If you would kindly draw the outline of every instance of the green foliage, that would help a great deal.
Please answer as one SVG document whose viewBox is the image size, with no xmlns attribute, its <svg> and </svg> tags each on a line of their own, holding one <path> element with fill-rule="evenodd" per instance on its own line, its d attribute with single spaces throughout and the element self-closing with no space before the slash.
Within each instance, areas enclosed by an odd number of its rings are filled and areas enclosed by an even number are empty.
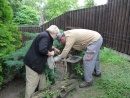
<svg viewBox="0 0 130 98">
<path fill-rule="evenodd" d="M 94 0 L 86 0 L 84 1 L 84 5 L 82 6 L 78 6 L 78 1 L 80 0 L 56 0 L 58 1 L 51 0 L 46 1 L 48 2 L 43 2 L 45 3 L 44 10 L 45 15 L 44 13 L 45 21 L 47 21 L 51 20 L 64 13 L 71 10 L 76 10 L 82 8 L 86 8 L 91 7 L 95 5 L 94 2 Z"/>
<path fill-rule="evenodd" d="M 77 74 L 81 76 L 83 76 L 83 68 L 81 64 L 82 63 L 75 63 L 77 64 L 72 64 L 73 67 L 74 65 L 74 69 L 75 69 Z"/>
<path fill-rule="evenodd" d="M 50 92 L 50 87 L 53 83 L 54 85 L 54 78 L 58 75 L 56 73 L 52 73 L 54 72 L 50 69 L 49 68 L 47 64 L 46 67 L 45 71 L 46 79 L 46 84 L 47 84 L 45 89 L 46 89 L 43 94 L 44 97 L 47 98 L 51 98 L 60 94 L 58 93 L 60 92 L 56 91 Z"/>
<path fill-rule="evenodd" d="M 0 17 L 0 39 L 1 37 L 0 42 L 0 49 L 1 53 L 0 54 L 0 58 L 6 54 L 7 54 L 13 51 L 21 45 L 20 38 L 21 40 L 21 35 L 19 31 L 18 33 L 18 27 L 12 24 L 12 11 L 10 6 L 8 6 L 7 0 L 2 0 L 2 2 L 0 2 L 0 7 L 1 5 L 0 9 L 1 7 L 0 12 L 1 14 L 0 15 L 1 19 Z"/>
<path fill-rule="evenodd" d="M 0 64 L 0 86 L 2 85 L 3 77 L 1 74 L 2 74 L 2 70 L 3 70 L 1 63 Z M 1 90 L 1 87 L 0 88 Z"/>
<path fill-rule="evenodd" d="M 8 54 L 14 51 L 21 46 L 21 41 L 20 43 L 21 38 L 21 34 L 22 33 L 18 32 L 18 27 L 12 23 L 12 17 L 13 15 L 11 7 L 8 5 L 8 1 L 6 0 L 1 0 L 0 3 L 0 85 L 2 84 L 3 72 L 2 74 L 3 68 L 1 67 L 5 67 L 3 65 L 3 58 Z"/>
<path fill-rule="evenodd" d="M 45 3 L 44 11 L 45 15 L 44 13 L 45 19 L 45 21 L 48 21 L 66 12 L 71 10 L 72 9 L 77 9 L 78 5 L 77 4 L 78 0 L 58 0 L 56 1 L 52 0 L 48 0 L 46 4 Z"/>
<path fill-rule="evenodd" d="M 122 58 L 115 53 L 112 52 L 111 49 L 103 47 L 105 48 L 101 50 L 100 60 L 101 62 L 102 63 L 110 65 L 114 65 L 123 64 L 124 63 L 124 59 L 123 61 Z"/>
<path fill-rule="evenodd" d="M 3 73 L 5 77 L 11 74 L 16 73 L 22 74 L 26 71 L 24 71 L 24 66 L 23 59 L 30 46 L 32 42 L 34 37 L 36 37 L 37 33 L 30 33 L 26 32 L 22 34 L 24 34 L 24 36 L 26 36 L 31 40 L 26 41 L 24 46 L 19 49 L 18 49 L 5 57 L 4 56 L 4 61 L 5 65 L 4 69 L 3 69 L 5 73 Z M 46 66 L 46 72 L 49 77 L 49 81 L 50 81 L 52 85 L 54 82 L 54 77 L 55 77 L 57 76 L 55 72 L 54 74 L 52 70 L 47 67 L 49 66 Z M 48 84 L 50 84 L 49 82 Z"/>
<path fill-rule="evenodd" d="M 101 48 L 100 60 L 101 58 L 101 63 L 100 68 L 101 66 L 102 76 L 100 78 L 94 77 L 93 86 L 92 86 L 88 88 L 81 89 L 77 92 L 78 91 L 73 92 L 73 94 L 72 93 L 70 97 L 66 97 L 68 98 L 72 98 L 71 96 L 73 95 L 73 96 L 77 95 L 78 97 L 78 98 L 82 97 L 80 98 L 130 98 L 130 66 L 130 62 L 128 60 L 121 58 L 118 54 L 114 53 L 113 52 L 112 50 L 107 48 L 103 48 L 102 50 Z M 113 59 L 108 59 L 111 58 Z"/>
<path fill-rule="evenodd" d="M 20 70 L 23 70 L 24 62 L 23 64 L 23 59 L 31 44 L 33 40 L 33 38 L 38 34 L 34 33 L 30 33 L 26 32 L 23 34 L 27 36 L 27 34 L 30 39 L 31 37 L 31 40 L 26 41 L 25 45 L 23 46 L 25 47 L 20 47 L 22 48 L 18 49 L 5 57 L 4 60 L 5 66 L 7 67 L 4 68 L 4 72 L 7 72 L 3 74 L 5 74 L 5 76 L 7 76 L 11 74 L 20 72 Z M 9 70 L 12 69 L 14 70 Z M 20 73 L 21 74 L 24 72 Z"/>
<path fill-rule="evenodd" d="M 105 48 L 101 50 L 101 57 L 100 55 L 102 65 L 103 73 L 102 71 L 103 75 L 102 78 L 101 78 L 95 82 L 98 84 L 99 89 L 102 89 L 105 93 L 104 98 L 129 98 L 130 94 L 130 72 L 129 74 L 130 70 L 129 64 L 130 65 L 128 61 L 122 58 L 115 53 L 113 53 L 110 49 L 106 48 Z"/>
<path fill-rule="evenodd" d="M 0 39 L 1 37 L 0 42 L 0 48 L 1 52 L 0 54 L 0 58 L 6 54 L 7 54 L 13 51 L 17 48 L 20 47 L 21 43 L 20 41 L 21 37 L 21 35 L 19 31 L 18 33 L 18 28 L 17 26 L 12 24 L 12 10 L 10 6 L 8 6 L 8 4 L 7 0 L 2 0 L 0 3 L 0 14 L 1 12 L 0 17 Z"/>
<path fill-rule="evenodd" d="M 34 33 L 24 32 L 23 34 L 27 37 L 31 39 L 32 41 L 38 34 L 39 33 Z M 26 41 L 26 43 L 27 43 L 27 42 Z"/>
<path fill-rule="evenodd" d="M 94 0 L 85 0 L 85 5 L 84 6 L 85 8 L 92 7 L 95 5 Z"/>
<path fill-rule="evenodd" d="M 38 14 L 35 14 L 39 16 L 40 15 L 43 8 L 43 2 L 46 0 L 23 0 L 20 2 L 24 5 L 29 6 L 34 10 L 36 10 L 34 11 Z"/>
<path fill-rule="evenodd" d="M 81 62 L 80 62 L 73 64 L 72 65 L 76 71 L 77 74 L 81 76 L 83 76 L 83 63 L 81 59 Z M 75 51 L 75 55 L 81 56 L 83 59 L 83 57 L 85 53 L 85 51 Z"/>
<path fill-rule="evenodd" d="M 54 80 L 55 77 L 57 77 L 57 73 L 52 71 L 48 66 L 46 63 L 45 73 L 48 80 L 47 81 L 47 87 L 49 87 L 52 83 L 53 85 L 55 81 Z"/>
<path fill-rule="evenodd" d="M 13 17 L 16 18 L 16 17 L 20 16 L 16 13 L 19 13 L 19 10 L 22 5 L 27 5 L 25 6 L 32 7 L 30 8 L 34 10 L 36 14 L 35 13 L 35 17 L 39 17 L 41 14 L 41 12 L 43 8 L 42 4 L 43 6 L 42 2 L 43 4 L 43 0 L 8 0 L 9 2 L 10 7 L 11 6 L 13 10 L 13 15 L 14 13 Z M 27 15 L 28 15 L 28 14 L 27 13 Z M 17 16 L 17 15 L 18 15 L 19 16 Z"/>
<path fill-rule="evenodd" d="M 0 39 L 1 37 L 0 42 L 0 52 L 1 50 L 0 54 L 0 58 L 1 58 L 6 54 L 10 53 L 10 52 L 15 50 L 15 46 L 16 45 L 12 44 L 15 40 L 15 38 L 13 38 L 13 36 L 12 32 L 10 32 L 6 26 L 2 24 L 0 24 Z"/>
<path fill-rule="evenodd" d="M 104 98 L 112 98 L 114 95 L 114 98 L 129 98 L 130 94 L 130 73 L 129 75 L 130 69 L 129 64 L 126 64 L 122 65 L 112 65 L 114 66 L 106 65 L 108 66 L 104 65 L 104 68 L 105 66 L 107 70 L 103 72 L 104 76 L 105 77 L 103 77 L 97 81 L 98 85 L 99 88 L 105 91 L 105 95 L 106 97 Z"/>
<path fill-rule="evenodd" d="M 2 23 L 7 25 L 7 24 L 11 23 L 13 14 L 12 11 L 11 7 L 8 5 L 8 1 L 6 0 L 1 0 L 0 3 L 0 25 Z"/>
<path fill-rule="evenodd" d="M 19 25 L 37 25 L 39 21 L 38 22 L 39 18 L 37 15 L 36 11 L 31 8 L 31 7 L 24 5 L 19 8 L 17 14 L 16 12 L 16 17 L 14 18 L 14 22 L 18 24 Z"/>
<path fill-rule="evenodd" d="M 14 18 L 16 16 L 16 12 L 17 12 L 19 7 L 22 5 L 20 1 L 21 0 L 7 0 L 9 1 L 9 5 L 10 5 L 13 11 L 14 16 L 13 14 Z"/>
</svg>

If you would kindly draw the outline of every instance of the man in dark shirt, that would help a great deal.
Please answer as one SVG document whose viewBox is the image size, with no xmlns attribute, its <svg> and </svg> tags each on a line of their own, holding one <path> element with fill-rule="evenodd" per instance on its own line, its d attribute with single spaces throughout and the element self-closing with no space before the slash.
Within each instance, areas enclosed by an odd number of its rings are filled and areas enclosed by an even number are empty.
<svg viewBox="0 0 130 98">
<path fill-rule="evenodd" d="M 52 46 L 53 44 L 53 39 L 56 38 L 56 37 L 59 32 L 59 28 L 57 26 L 53 25 L 52 25 L 47 29 L 45 30 L 47 31 L 42 32 L 38 35 L 37 35 L 25 56 L 24 61 L 26 69 L 26 87 L 25 98 L 31 98 L 31 97 L 39 83 L 39 90 L 43 90 L 46 86 L 46 80 L 44 72 L 45 68 L 45 63 L 47 62 L 47 58 L 50 56 L 53 56 L 55 52 L 61 52 L 58 49 Z"/>
</svg>

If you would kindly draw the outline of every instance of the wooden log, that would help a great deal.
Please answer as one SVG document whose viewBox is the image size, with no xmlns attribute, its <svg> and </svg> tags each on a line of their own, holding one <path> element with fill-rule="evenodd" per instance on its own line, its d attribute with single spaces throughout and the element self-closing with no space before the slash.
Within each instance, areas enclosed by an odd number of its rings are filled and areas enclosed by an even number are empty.
<svg viewBox="0 0 130 98">
<path fill-rule="evenodd" d="M 31 98 L 45 98 L 45 93 L 47 92 L 50 96 L 50 98 L 57 98 L 58 97 L 63 98 L 71 91 L 77 88 L 77 87 L 81 81 L 82 80 L 76 79 L 68 79 L 70 80 L 60 81 L 56 81 L 56 83 L 49 88 L 45 89 L 41 91 L 37 91 L 37 92 L 33 94 Z"/>
</svg>

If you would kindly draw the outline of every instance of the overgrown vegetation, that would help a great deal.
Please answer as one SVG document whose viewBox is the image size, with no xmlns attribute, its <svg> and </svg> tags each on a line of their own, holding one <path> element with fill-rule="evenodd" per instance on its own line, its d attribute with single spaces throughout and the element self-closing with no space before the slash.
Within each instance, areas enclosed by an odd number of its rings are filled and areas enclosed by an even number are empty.
<svg viewBox="0 0 130 98">
<path fill-rule="evenodd" d="M 110 49 L 106 48 L 104 48 L 101 52 L 101 57 L 100 55 L 102 65 L 102 69 L 103 73 L 102 71 L 103 77 L 98 80 L 97 81 L 97 82 L 99 89 L 103 90 L 105 93 L 104 98 L 129 98 L 130 96 L 130 72 L 129 74 L 130 70 L 130 63 L 125 59 L 124 59 L 115 53 L 113 53 Z"/>
<path fill-rule="evenodd" d="M 4 65 L 3 74 L 5 78 L 12 74 L 16 73 L 20 75 L 20 76 L 25 74 L 23 59 L 31 44 L 33 40 L 36 36 L 38 33 L 32 33 L 26 32 L 22 34 L 27 37 L 29 40 L 25 41 L 24 45 L 22 45 L 24 46 L 20 48 L 4 57 Z M 50 85 L 54 83 L 54 77 L 58 76 L 55 74 L 57 73 L 53 73 L 52 70 L 47 67 L 46 66 L 46 70 L 47 76 L 49 76 L 50 83 L 51 83 Z M 63 46 L 60 45 L 57 41 L 58 40 L 54 40 L 54 46 L 59 47 L 59 49 L 62 49 Z"/>
<path fill-rule="evenodd" d="M 31 44 L 33 40 L 33 38 L 38 34 L 36 33 L 30 33 L 26 32 L 22 35 L 26 36 L 32 40 L 30 40 L 26 41 L 24 45 L 24 46 L 19 49 L 18 49 L 14 52 L 13 52 L 5 57 L 4 60 L 5 65 L 3 75 L 4 73 L 5 78 L 6 77 L 12 74 L 16 73 L 22 75 L 23 75 L 25 71 L 24 70 L 24 66 L 23 59 Z"/>
<path fill-rule="evenodd" d="M 19 25 L 38 25 L 39 21 L 39 18 L 35 10 L 32 9 L 32 7 L 24 5 L 22 5 L 18 10 L 16 13 L 16 15 L 14 19 L 14 22 L 18 24 Z"/>
<path fill-rule="evenodd" d="M 0 86 L 2 83 L 3 79 L 3 75 L 2 71 L 4 66 L 3 63 L 3 58 L 8 54 L 14 51 L 20 47 L 21 45 L 21 34 L 18 30 L 18 27 L 17 26 L 13 24 L 12 20 L 13 14 L 11 7 L 8 5 L 8 1 L 6 0 L 1 0 L 0 3 Z"/>
<path fill-rule="evenodd" d="M 39 23 L 39 19 L 42 11 L 42 7 L 41 6 L 43 1 L 41 0 L 7 0 L 9 1 L 9 5 L 12 7 L 13 11 L 13 20 L 16 24 L 21 25 L 38 25 Z"/>
</svg>

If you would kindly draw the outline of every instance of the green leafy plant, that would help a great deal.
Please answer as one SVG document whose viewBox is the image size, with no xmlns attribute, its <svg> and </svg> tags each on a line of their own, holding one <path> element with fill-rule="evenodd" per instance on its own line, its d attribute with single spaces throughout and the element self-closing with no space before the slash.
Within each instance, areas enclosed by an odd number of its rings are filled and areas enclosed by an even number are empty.
<svg viewBox="0 0 130 98">
<path fill-rule="evenodd" d="M 57 2 L 56 2 L 53 0 L 48 0 L 46 3 L 45 8 L 44 6 L 45 15 L 44 13 L 45 17 L 45 20 L 48 21 L 55 18 L 60 15 L 70 10 L 71 9 L 77 9 L 78 5 L 77 4 L 78 0 L 70 0 L 72 1 L 68 0 L 57 0 Z"/>
<path fill-rule="evenodd" d="M 50 92 L 50 89 L 51 85 L 55 83 L 54 78 L 58 75 L 55 73 L 50 69 L 49 68 L 47 64 L 46 65 L 45 73 L 46 77 L 46 85 L 47 83 L 44 93 L 43 91 L 43 96 L 46 98 L 53 98 L 51 97 L 59 95 L 59 92 L 57 91 Z"/>
<path fill-rule="evenodd" d="M 23 69 L 24 71 L 23 65 L 24 67 L 23 59 L 31 44 L 33 40 L 33 38 L 38 34 L 36 33 L 31 33 L 25 32 L 24 35 L 27 35 L 25 36 L 29 37 L 30 40 L 26 41 L 24 46 L 19 49 L 18 49 L 14 52 L 11 53 L 5 57 L 4 56 L 4 61 L 5 65 L 4 69 L 3 69 L 5 73 L 3 74 L 6 76 L 11 75 L 9 74 L 17 73 L 21 74 L 24 73 Z M 22 71 L 23 72 L 20 71 L 21 69 Z"/>
<path fill-rule="evenodd" d="M 24 5 L 19 8 L 17 14 L 16 12 L 16 17 L 14 18 L 14 22 L 18 24 L 19 25 L 34 25 L 38 24 L 38 21 L 39 17 L 37 15 L 36 11 L 31 8 L 31 7 Z"/>
<path fill-rule="evenodd" d="M 6 0 L 1 0 L 0 3 L 0 86 L 2 83 L 3 73 L 2 73 L 4 65 L 3 64 L 3 59 L 4 57 L 17 49 L 22 45 L 21 40 L 21 32 L 18 31 L 18 27 L 17 26 L 13 24 L 12 20 L 13 14 L 11 7 L 8 5 L 8 1 Z"/>
</svg>

